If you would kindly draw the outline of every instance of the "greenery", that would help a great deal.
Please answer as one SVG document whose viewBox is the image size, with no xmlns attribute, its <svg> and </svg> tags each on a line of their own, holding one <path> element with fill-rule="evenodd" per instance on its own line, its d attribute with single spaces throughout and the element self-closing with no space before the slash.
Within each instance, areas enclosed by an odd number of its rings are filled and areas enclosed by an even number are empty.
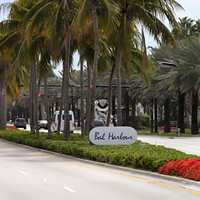
<svg viewBox="0 0 200 200">
<path fill-rule="evenodd" d="M 0 137 L 7 140 L 18 143 L 27 145 L 60 153 L 86 159 L 112 164 L 129 167 L 131 168 L 142 169 L 152 171 L 157 171 L 159 168 L 161 166 L 168 161 L 173 160 L 190 158 L 195 156 L 190 155 L 177 151 L 173 149 L 169 149 L 162 146 L 157 146 L 144 143 L 139 141 L 134 144 L 130 146 L 96 146 L 92 145 L 88 142 L 87 138 L 84 138 L 79 135 L 74 135 L 70 137 L 68 141 L 65 141 L 63 136 L 59 135 L 52 136 L 52 139 L 48 139 L 48 137 L 46 134 L 34 135 L 27 132 L 8 130 L 0 130 Z"/>
<path fill-rule="evenodd" d="M 80 121 L 82 133 L 87 134 L 94 123 L 94 106 L 98 93 L 96 85 L 99 80 L 107 85 L 104 98 L 108 100 L 109 105 L 107 125 L 110 123 L 111 113 L 115 113 L 117 125 L 129 125 L 140 129 L 151 126 L 151 131 L 158 133 L 159 126 L 163 126 L 166 133 L 171 131 L 171 122 L 175 122 L 173 126 L 180 128 L 180 132 L 184 134 L 186 128 L 190 128 L 193 135 L 199 134 L 198 114 L 200 79 L 200 62 L 199 58 L 200 44 L 199 36 L 200 30 L 200 21 L 187 18 L 176 20 L 175 13 L 177 8 L 182 8 L 176 0 L 151 0 L 147 1 L 115 0 L 72 0 L 68 3 L 64 0 L 18 0 L 11 3 L 1 5 L 0 9 L 6 8 L 9 14 L 7 19 L 0 22 L 0 127 L 5 128 L 7 115 L 7 95 L 12 96 L 11 104 L 16 102 L 22 85 L 26 88 L 30 88 L 30 110 L 28 114 L 32 133 L 38 132 L 39 104 L 39 96 L 42 81 L 44 86 L 45 115 L 49 123 L 48 132 L 50 138 L 51 134 L 52 115 L 56 109 L 65 112 L 64 134 L 66 140 L 70 135 L 69 117 L 68 115 L 70 107 L 75 108 L 72 104 L 70 89 L 74 76 L 79 79 L 77 85 L 81 87 L 76 101 L 80 100 Z M 52 75 L 54 66 L 62 65 L 61 97 L 57 103 L 55 99 L 50 101 L 48 93 L 48 78 Z M 158 49 L 151 49 L 151 55 L 147 54 L 145 31 L 150 33 L 159 44 Z M 80 67 L 78 76 L 73 73 L 73 54 L 78 52 Z M 141 117 L 140 114 L 134 116 L 138 109 L 136 109 L 139 102 L 144 109 L 145 115 Z M 115 79 L 116 88 L 112 95 L 112 85 Z M 129 87 L 122 91 L 122 82 Z M 132 115 L 130 118 L 130 110 L 132 110 Z M 58 132 L 61 132 L 58 125 Z"/>
<path fill-rule="evenodd" d="M 199 133 L 198 127 L 199 127 L 198 113 L 199 97 L 199 90 L 200 86 L 199 75 L 200 71 L 199 64 L 199 54 L 200 42 L 199 37 L 200 31 L 199 20 L 195 21 L 186 17 L 179 20 L 179 25 L 180 29 L 174 29 L 173 32 L 176 38 L 177 44 L 175 47 L 171 45 L 161 45 L 160 47 L 151 49 L 152 54 L 152 58 L 156 67 L 149 77 L 149 84 L 147 85 L 143 78 L 134 75 L 131 82 L 130 95 L 136 101 L 146 105 L 146 109 L 150 116 L 151 132 L 155 132 L 159 135 L 159 127 L 164 127 L 164 131 L 167 135 L 171 131 L 171 127 L 178 127 L 183 135 L 187 132 L 186 128 L 191 128 L 192 135 L 198 135 Z"/>
<path fill-rule="evenodd" d="M 24 83 L 30 83 L 30 106 L 31 110 L 29 114 L 32 134 L 37 132 L 38 110 L 38 90 L 42 81 L 47 86 L 46 82 L 52 70 L 52 63 L 63 65 L 62 88 L 62 100 L 59 105 L 65 112 L 65 126 L 64 134 L 66 139 L 70 136 L 68 111 L 70 107 L 70 89 L 71 69 L 73 64 L 72 60 L 74 53 L 78 52 L 80 56 L 81 74 L 80 72 L 81 92 L 81 102 L 83 102 L 83 70 L 86 70 L 88 90 L 86 90 L 87 102 L 87 113 L 81 113 L 82 122 L 86 119 L 86 133 L 90 129 L 94 121 L 94 105 L 96 97 L 96 81 L 101 71 L 105 71 L 110 75 L 109 80 L 109 87 L 113 82 L 113 75 L 116 79 L 117 121 L 118 125 L 122 125 L 122 84 L 123 80 L 129 79 L 129 75 L 137 72 L 147 81 L 148 75 L 152 68 L 150 60 L 147 55 L 147 51 L 144 30 L 150 33 L 159 44 L 166 43 L 175 44 L 175 38 L 171 30 L 177 28 L 177 22 L 175 16 L 176 9 L 183 7 L 175 0 L 154 0 L 142 1 L 138 0 L 134 1 L 128 0 L 72 0 L 68 1 L 64 0 L 17 0 L 0 6 L 0 9 L 6 8 L 9 12 L 8 18 L 0 23 L 0 51 L 1 59 L 6 61 L 2 63 L 2 75 L 1 80 L 7 84 L 0 85 L 0 90 L 6 91 L 7 86 L 9 82 L 6 75 L 9 74 L 13 77 L 13 71 L 17 70 L 17 75 L 24 75 L 17 78 L 15 86 L 19 87 L 22 85 L 29 87 Z M 6 96 L 0 91 L 0 97 L 3 103 L 0 107 L 0 127 L 5 128 L 6 122 Z M 47 89 L 45 86 L 46 108 L 47 115 L 50 109 L 48 98 Z M 109 103 L 113 95 L 108 94 Z M 51 122 L 50 116 L 47 116 L 48 121 Z M 164 24 L 163 21 L 167 21 L 168 25 Z M 14 99 L 18 96 L 15 93 Z M 10 73 L 5 69 L 10 69 Z M 49 127 L 49 136 L 51 135 Z"/>
</svg>

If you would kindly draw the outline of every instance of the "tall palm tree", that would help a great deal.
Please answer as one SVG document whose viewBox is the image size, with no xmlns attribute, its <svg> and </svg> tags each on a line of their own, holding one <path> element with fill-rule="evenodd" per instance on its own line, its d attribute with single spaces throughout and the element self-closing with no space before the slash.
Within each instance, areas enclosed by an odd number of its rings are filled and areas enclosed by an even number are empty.
<svg viewBox="0 0 200 200">
<path fill-rule="evenodd" d="M 6 4 L 6 8 L 10 10 L 9 20 L 5 20 L 0 23 L 1 31 L 0 46 L 1 58 L 6 58 L 6 62 L 2 60 L 1 61 L 1 74 L 2 82 L 1 87 L 2 85 L 1 92 L 2 96 L 1 101 L 2 105 L 1 106 L 2 111 L 1 114 L 1 118 L 3 119 L 2 126 L 6 127 L 5 126 L 5 123 L 7 118 L 6 111 L 6 95 L 7 97 L 6 89 L 14 95 L 18 92 L 22 84 L 25 86 L 26 85 L 24 81 L 27 76 L 27 70 L 25 70 L 24 65 L 20 66 L 12 61 L 16 61 L 19 56 L 18 55 L 19 48 L 21 52 L 21 50 L 20 37 L 21 33 L 18 28 L 21 21 L 19 12 L 21 11 L 17 10 L 17 5 L 10 3 Z M 13 18 L 16 17 L 15 19 Z"/>
<path fill-rule="evenodd" d="M 31 9 L 39 1 L 34 1 L 30 2 L 21 0 L 11 4 L 11 8 L 8 20 L 1 22 L 1 28 L 8 33 L 2 39 L 0 44 L 1 48 L 8 48 L 15 49 L 16 54 L 12 61 L 12 66 L 25 66 L 29 69 L 30 73 L 29 78 L 30 76 L 30 91 L 31 107 L 30 105 L 31 111 L 31 130 L 34 134 L 38 130 L 37 126 L 38 120 L 38 105 L 37 101 L 38 91 L 38 85 L 41 81 L 38 81 L 42 74 L 40 73 L 41 69 L 46 67 L 47 65 L 41 65 L 42 62 L 44 64 L 44 58 L 46 58 L 43 53 L 44 49 L 48 49 L 50 46 L 49 44 L 44 46 L 44 41 L 47 41 L 45 30 L 42 34 L 38 35 L 38 33 L 41 27 L 38 26 L 37 29 L 32 30 L 31 35 L 28 30 L 32 28 L 26 19 L 29 19 Z"/>
<path fill-rule="evenodd" d="M 94 119 L 94 105 L 96 97 L 96 83 L 97 73 L 100 55 L 101 51 L 100 46 L 100 40 L 105 36 L 104 31 L 105 33 L 105 28 L 109 22 L 111 17 L 111 11 L 113 8 L 111 1 L 113 4 L 113 1 L 109 0 L 99 0 L 101 1 L 93 0 L 79 0 L 78 3 L 79 5 L 79 9 L 76 20 L 76 26 L 78 26 L 84 30 L 85 28 L 83 27 L 88 27 L 91 31 L 91 27 L 92 25 L 93 40 L 94 44 L 93 45 L 94 52 L 92 65 L 91 72 L 92 73 L 91 80 L 92 87 L 90 88 L 91 90 L 91 109 L 92 110 L 88 112 L 91 112 L 90 116 L 91 120 L 89 120 L 89 126 L 91 127 L 93 123 Z M 91 21 L 91 24 L 87 23 Z"/>
<path fill-rule="evenodd" d="M 50 32 L 49 36 L 52 40 L 57 42 L 57 48 L 59 45 L 58 55 L 64 64 L 63 69 L 63 93 L 62 93 L 64 105 L 64 114 L 65 118 L 64 133 L 66 139 L 70 136 L 69 117 L 69 86 L 70 70 L 71 64 L 70 59 L 73 52 L 71 52 L 72 30 L 72 24 L 74 16 L 76 10 L 76 6 L 75 1 L 57 0 L 40 0 L 36 5 L 32 7 L 27 18 L 31 20 L 29 27 L 29 33 L 31 33 L 39 23 L 41 29 L 41 33 L 45 32 L 46 27 Z"/>
<path fill-rule="evenodd" d="M 198 110 L 199 98 L 198 94 L 199 88 L 199 72 L 200 74 L 199 67 L 199 61 L 200 63 L 198 52 L 200 48 L 200 43 L 199 38 L 194 38 L 192 39 L 188 39 L 180 44 L 180 46 L 177 50 L 175 56 L 174 54 L 175 59 L 180 67 L 179 75 L 179 79 L 181 83 L 181 89 L 183 92 L 187 92 L 192 91 L 192 134 L 198 134 Z"/>
<path fill-rule="evenodd" d="M 199 38 L 189 38 L 179 42 L 179 44 L 176 48 L 172 48 L 168 47 L 158 51 L 157 58 L 159 57 L 165 59 L 165 63 L 173 64 L 175 66 L 171 68 L 170 66 L 171 70 L 165 70 L 165 74 L 161 76 L 165 79 L 161 79 L 162 84 L 170 86 L 172 90 L 176 89 L 175 90 L 178 95 L 179 108 L 178 121 L 178 126 L 184 134 L 184 110 L 185 94 L 187 93 L 191 94 L 191 98 L 192 122 L 191 124 L 192 134 L 198 134 L 198 111 L 199 97 L 198 93 L 199 89 L 199 62 L 200 62 L 198 53 L 200 48 L 200 43 Z M 165 82 L 162 80 L 166 80 Z M 167 91 L 169 90 L 164 89 Z"/>
<path fill-rule="evenodd" d="M 117 0 L 120 15 L 118 29 L 117 33 L 116 48 L 116 60 L 115 58 L 116 63 L 118 82 L 118 124 L 121 125 L 122 123 L 121 97 L 122 92 L 121 89 L 121 65 L 127 64 L 127 53 L 128 55 L 127 49 L 131 49 L 126 46 L 131 44 L 131 40 L 134 41 L 131 35 L 134 35 L 134 29 L 132 29 L 132 24 L 138 21 L 151 33 L 158 42 L 173 42 L 174 40 L 172 35 L 166 25 L 159 19 L 159 15 L 166 17 L 171 25 L 174 26 L 176 25 L 176 21 L 175 17 L 174 8 L 181 7 L 175 0 L 171 0 L 166 3 L 166 1 L 137 1 L 121 0 Z"/>
</svg>

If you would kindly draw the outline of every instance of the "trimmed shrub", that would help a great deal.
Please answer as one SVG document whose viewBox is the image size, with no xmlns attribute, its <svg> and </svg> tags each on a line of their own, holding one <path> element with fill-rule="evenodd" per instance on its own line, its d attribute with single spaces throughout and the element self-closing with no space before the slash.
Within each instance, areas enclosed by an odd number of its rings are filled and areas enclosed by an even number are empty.
<svg viewBox="0 0 200 200">
<path fill-rule="evenodd" d="M 5 131 L 0 131 L 0 137 L 10 141 L 48 150 L 64 154 L 86 159 L 118 165 L 134 168 L 147 170 L 152 171 L 158 171 L 159 168 L 167 162 L 171 160 L 187 159 L 188 158 L 195 157 L 181 152 L 177 151 L 173 149 L 169 149 L 162 146 L 157 146 L 144 143 L 139 141 L 129 146 L 96 146 L 89 143 L 87 138 L 84 138 L 79 135 L 74 135 L 66 141 L 62 135 L 56 135 L 49 139 L 46 134 L 33 135 L 28 132 L 16 131 L 10 130 Z"/>
</svg>

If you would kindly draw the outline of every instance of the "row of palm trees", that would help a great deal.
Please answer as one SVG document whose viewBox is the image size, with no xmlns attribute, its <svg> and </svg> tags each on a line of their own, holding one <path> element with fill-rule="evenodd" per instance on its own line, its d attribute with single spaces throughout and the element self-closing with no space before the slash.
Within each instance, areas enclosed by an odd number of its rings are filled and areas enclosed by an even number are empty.
<svg viewBox="0 0 200 200">
<path fill-rule="evenodd" d="M 6 65 L 3 65 L 5 70 L 9 69 L 10 73 L 6 72 L 3 78 L 8 85 L 9 82 L 7 78 L 8 74 L 18 75 L 17 86 L 25 85 L 24 76 L 30 83 L 30 89 L 31 129 L 33 133 L 37 132 L 37 119 L 38 115 L 37 94 L 42 80 L 45 83 L 52 70 L 52 63 L 63 63 L 62 92 L 62 104 L 65 114 L 65 121 L 64 134 L 66 139 L 70 136 L 69 123 L 69 85 L 70 77 L 73 61 L 73 54 L 78 51 L 80 56 L 81 74 L 83 73 L 83 65 L 87 66 L 88 76 L 87 117 L 85 131 L 87 133 L 94 121 L 94 103 L 96 96 L 96 79 L 101 68 L 111 71 L 110 80 L 110 84 L 112 84 L 112 78 L 116 73 L 118 87 L 117 90 L 117 117 L 118 125 L 122 125 L 122 89 L 121 85 L 122 77 L 122 73 L 130 72 L 130 69 L 136 68 L 146 78 L 149 68 L 144 33 L 144 29 L 148 31 L 159 43 L 168 43 L 175 44 L 175 40 L 172 33 L 162 20 L 164 16 L 174 29 L 177 25 L 175 14 L 175 9 L 182 7 L 174 0 L 137 0 L 135 1 L 129 0 L 36 0 L 32 1 L 26 0 L 18 0 L 10 4 L 9 18 L 1 22 L 0 25 L 1 38 L 0 43 L 1 61 L 6 56 Z M 46 109 L 48 112 L 48 103 Z M 83 113 L 81 113 L 83 122 Z"/>
<path fill-rule="evenodd" d="M 165 132 L 170 132 L 170 119 L 171 121 L 170 113 L 172 113 L 172 104 L 174 104 L 174 110 L 177 106 L 177 112 L 176 116 L 177 126 L 180 130 L 180 133 L 185 133 L 185 118 L 191 113 L 191 133 L 195 135 L 199 133 L 198 107 L 199 103 L 200 73 L 200 61 L 199 57 L 200 45 L 200 37 L 199 21 L 196 22 L 188 18 L 184 18 L 179 20 L 180 29 L 177 35 L 177 46 L 173 47 L 169 45 L 164 45 L 157 49 L 152 49 L 152 58 L 157 67 L 155 71 L 151 75 L 151 83 L 149 86 L 140 78 L 136 77 L 132 82 L 132 86 L 130 90 L 132 98 L 138 99 L 149 104 L 151 108 L 152 120 L 154 115 L 154 122 L 151 128 L 152 131 L 158 132 L 158 108 L 161 107 L 162 112 L 164 106 L 164 116 Z"/>
</svg>

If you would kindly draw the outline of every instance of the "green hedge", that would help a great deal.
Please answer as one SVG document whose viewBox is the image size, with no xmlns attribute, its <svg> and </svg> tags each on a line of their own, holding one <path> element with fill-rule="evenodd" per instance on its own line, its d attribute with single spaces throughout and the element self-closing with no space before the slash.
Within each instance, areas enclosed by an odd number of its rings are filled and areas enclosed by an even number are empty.
<svg viewBox="0 0 200 200">
<path fill-rule="evenodd" d="M 18 143 L 27 145 L 52 151 L 81 158 L 118 165 L 134 168 L 147 170 L 152 171 L 157 171 L 159 167 L 168 161 L 173 160 L 190 158 L 195 156 L 190 155 L 171 149 L 166 148 L 162 146 L 157 146 L 144 143 L 138 141 L 134 144 L 130 146 L 98 146 L 90 145 L 86 137 L 84 140 L 81 136 L 75 135 L 66 142 L 62 136 L 55 136 L 51 139 L 48 139 L 46 134 L 35 135 L 25 132 L 8 130 L 6 131 L 0 130 L 0 138 L 1 138 Z"/>
</svg>

